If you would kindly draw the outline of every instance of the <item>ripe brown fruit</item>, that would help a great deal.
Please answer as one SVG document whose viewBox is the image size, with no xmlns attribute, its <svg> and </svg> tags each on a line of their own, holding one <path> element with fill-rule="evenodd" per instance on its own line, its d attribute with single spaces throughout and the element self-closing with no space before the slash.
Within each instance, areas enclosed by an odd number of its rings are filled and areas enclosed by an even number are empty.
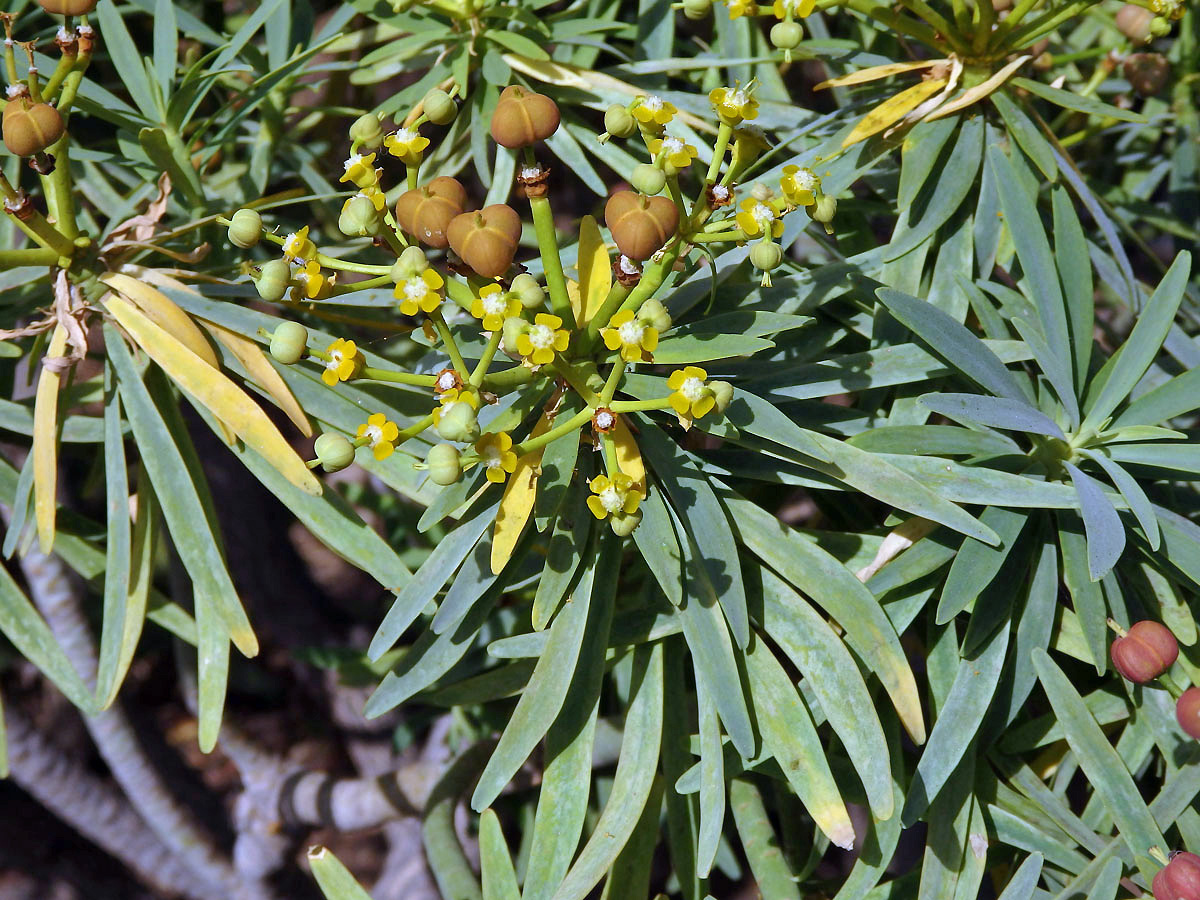
<svg viewBox="0 0 1200 900">
<path fill-rule="evenodd" d="M 1192 687 L 1183 692 L 1176 704 L 1176 712 L 1177 720 L 1182 730 L 1190 736 L 1194 738 L 1200 739 L 1200 688 Z M 1197 900 L 1200 900 L 1200 894 L 1197 894 Z"/>
<path fill-rule="evenodd" d="M 89 14 L 94 11 L 98 0 L 38 0 L 40 6 L 48 13 L 69 16 L 77 16 Z"/>
<path fill-rule="evenodd" d="M 463 212 L 468 200 L 466 189 L 455 179 L 447 176 L 439 176 L 423 187 L 406 192 L 399 198 L 396 208 L 396 219 L 401 228 L 428 246 L 443 250 L 448 244 L 446 231 L 451 221 Z"/>
<path fill-rule="evenodd" d="M 1172 855 L 1167 864 L 1153 878 L 1152 889 L 1155 900 L 1200 900 L 1200 856 L 1189 852 L 1179 852 Z"/>
<path fill-rule="evenodd" d="M 44 102 L 35 102 L 27 96 L 20 96 L 9 100 L 4 109 L 2 120 L 2 130 L 4 143 L 13 154 L 23 157 L 32 156 L 45 150 L 62 137 L 65 127 L 62 117 L 55 108 Z"/>
<path fill-rule="evenodd" d="M 1160 93 L 1166 85 L 1170 74 L 1170 65 L 1165 57 L 1157 53 L 1137 53 L 1128 55 L 1123 64 L 1123 70 L 1126 79 L 1137 93 L 1142 96 L 1154 96 Z"/>
<path fill-rule="evenodd" d="M 467 212 L 457 216 L 450 222 L 446 232 L 449 245 L 460 258 L 478 274 L 485 277 L 497 277 L 507 272 L 511 265 L 517 249 L 521 233 L 521 223 L 519 215 L 509 206 L 502 204 L 495 204 L 478 211 Z"/>
<path fill-rule="evenodd" d="M 514 85 L 506 88 L 501 94 L 491 120 L 491 135 L 498 144 L 511 149 L 526 147 L 551 136 L 559 127 L 560 115 L 557 105 L 551 98 L 528 90 L 519 86 Z"/>
<path fill-rule="evenodd" d="M 647 259 L 666 244 L 675 233 L 679 222 L 678 210 L 673 201 L 664 196 L 648 197 L 629 191 L 620 191 L 610 197 L 605 206 L 605 221 L 621 253 L 633 260 L 641 261 Z"/>
<path fill-rule="evenodd" d="M 1125 4 L 1117 13 L 1115 17 L 1115 24 L 1121 33 L 1135 43 L 1144 43 L 1149 40 L 1151 36 L 1150 23 L 1155 14 L 1150 10 L 1134 4 Z"/>
<path fill-rule="evenodd" d="M 1178 643 L 1169 629 L 1156 621 L 1144 620 L 1133 624 L 1125 635 L 1114 640 L 1110 649 L 1110 655 L 1115 669 L 1128 680 L 1140 684 L 1150 681 L 1166 672 L 1178 657 Z"/>
</svg>

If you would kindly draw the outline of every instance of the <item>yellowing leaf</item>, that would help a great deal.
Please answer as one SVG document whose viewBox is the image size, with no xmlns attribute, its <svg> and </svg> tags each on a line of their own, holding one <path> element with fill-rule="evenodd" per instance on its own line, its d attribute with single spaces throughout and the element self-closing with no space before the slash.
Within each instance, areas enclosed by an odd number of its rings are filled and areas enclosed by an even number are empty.
<svg viewBox="0 0 1200 900">
<path fill-rule="evenodd" d="M 608 294 L 612 284 L 612 263 L 599 228 L 594 217 L 587 215 L 580 222 L 577 270 L 579 277 L 577 297 L 572 299 L 573 312 L 578 326 L 584 328 L 600 308 Z"/>
<path fill-rule="evenodd" d="M 322 494 L 322 486 L 293 448 L 286 441 L 260 407 L 226 376 L 211 367 L 121 296 L 110 293 L 103 301 L 108 311 L 154 361 L 182 388 L 220 419 L 227 423 L 246 444 L 254 449 L 292 483 L 314 496 Z"/>
<path fill-rule="evenodd" d="M 1000 87 L 1023 65 L 1032 57 L 1027 54 L 1014 60 L 995 73 L 989 79 L 969 89 L 953 100 L 941 106 L 936 110 L 925 117 L 925 121 L 931 121 L 951 114 L 967 107 L 988 96 Z"/>
<path fill-rule="evenodd" d="M 111 272 L 100 276 L 100 280 L 132 302 L 149 318 L 161 328 L 214 368 L 219 368 L 219 362 L 215 352 L 200 328 L 187 313 L 160 291 L 125 274 Z"/>
<path fill-rule="evenodd" d="M 937 93 L 948 83 L 948 79 L 942 78 L 918 83 L 884 101 L 864 116 L 842 142 L 843 149 L 864 140 L 901 120 L 906 114 Z"/>
<path fill-rule="evenodd" d="M 305 413 L 287 384 L 262 351 L 258 344 L 237 333 L 206 320 L 205 325 L 215 336 L 239 361 L 255 382 L 269 394 L 279 408 L 284 411 L 305 437 L 312 436 L 312 427 Z"/>
<path fill-rule="evenodd" d="M 41 551 L 48 554 L 52 549 L 55 533 L 56 509 L 58 421 L 58 404 L 61 375 L 51 366 L 45 365 L 45 360 L 61 357 L 65 351 L 68 333 L 61 321 L 55 327 L 44 358 L 36 393 L 32 442 L 35 522 Z"/>
<path fill-rule="evenodd" d="M 949 61 L 942 59 L 934 59 L 914 62 L 902 63 L 893 63 L 870 67 L 838 77 L 826 80 L 815 86 L 815 90 L 860 84 L 930 67 Z"/>
<path fill-rule="evenodd" d="M 615 426 L 612 432 L 618 465 L 621 471 L 633 480 L 633 485 L 644 494 L 646 490 L 645 466 L 641 456 L 639 448 L 627 424 L 624 416 L 617 416 Z"/>
<path fill-rule="evenodd" d="M 536 496 L 537 484 L 544 447 L 519 457 L 515 470 L 509 477 L 498 511 L 493 534 L 490 562 L 493 574 L 499 574 L 510 558 L 532 512 Z M 551 420 L 547 415 L 543 415 L 533 429 L 530 436 L 535 437 L 546 432 L 550 428 Z"/>
</svg>

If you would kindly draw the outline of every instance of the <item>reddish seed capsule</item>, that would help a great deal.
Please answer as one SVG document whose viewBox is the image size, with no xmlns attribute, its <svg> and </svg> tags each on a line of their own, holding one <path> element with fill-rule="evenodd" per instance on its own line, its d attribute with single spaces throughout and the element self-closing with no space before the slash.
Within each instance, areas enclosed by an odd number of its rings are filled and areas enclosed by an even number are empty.
<svg viewBox="0 0 1200 900">
<path fill-rule="evenodd" d="M 678 229 L 679 217 L 677 207 L 670 199 L 662 196 L 648 197 L 629 191 L 619 191 L 608 199 L 605 209 L 605 220 L 621 253 L 632 260 L 640 261 L 647 259 L 666 244 Z"/>
<path fill-rule="evenodd" d="M 467 265 L 477 273 L 487 278 L 497 277 L 507 272 L 511 265 L 517 249 L 521 231 L 521 223 L 518 214 L 507 205 L 495 204 L 478 211 L 463 213 L 452 220 L 445 231 L 449 245 Z"/>
<path fill-rule="evenodd" d="M 1155 900 L 1200 900 L 1200 856 L 1189 852 L 1179 852 L 1172 855 L 1168 863 L 1155 876 L 1152 882 L 1152 889 Z"/>
<path fill-rule="evenodd" d="M 1183 692 L 1177 703 L 1176 708 L 1177 720 L 1183 731 L 1193 738 L 1200 739 L 1200 688 L 1192 687 Z M 1197 900 L 1200 900 L 1200 893 L 1197 893 Z"/>
<path fill-rule="evenodd" d="M 1178 644 L 1173 634 L 1162 624 L 1147 619 L 1133 624 L 1126 635 L 1113 641 L 1110 654 L 1115 669 L 1128 680 L 1139 684 L 1150 681 L 1166 672 L 1178 657 Z"/>
<path fill-rule="evenodd" d="M 498 144 L 513 149 L 529 146 L 554 134 L 560 123 L 560 114 L 557 106 L 551 98 L 528 90 L 519 86 L 514 85 L 506 88 L 501 94 L 491 121 L 491 135 Z"/>
</svg>

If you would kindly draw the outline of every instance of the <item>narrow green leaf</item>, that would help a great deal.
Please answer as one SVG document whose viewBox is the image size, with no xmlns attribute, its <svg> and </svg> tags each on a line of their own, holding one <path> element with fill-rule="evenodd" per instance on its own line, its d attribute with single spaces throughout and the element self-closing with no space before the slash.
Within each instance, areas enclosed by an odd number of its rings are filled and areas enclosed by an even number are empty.
<svg viewBox="0 0 1200 900">
<path fill-rule="evenodd" d="M 722 834 L 726 807 L 726 789 L 724 769 L 724 754 L 718 713 L 712 690 L 702 672 L 696 672 L 696 694 L 700 751 L 699 774 L 699 801 L 700 821 L 697 840 L 697 872 L 701 878 L 708 878 L 713 866 Z"/>
<path fill-rule="evenodd" d="M 659 822 L 664 790 L 663 780 L 656 777 L 649 797 L 629 839 L 614 862 L 599 900 L 622 900 L 649 896 L 653 864 L 658 840 Z"/>
<path fill-rule="evenodd" d="M 198 727 L 198 743 L 202 752 L 208 753 L 214 748 L 218 740 L 225 702 L 228 678 L 230 637 L 228 625 L 220 613 L 218 599 L 207 594 L 205 585 L 193 582 L 193 596 L 197 633 L 197 651 L 198 673 L 197 685 Z"/>
<path fill-rule="evenodd" d="M 370 896 L 357 882 L 348 870 L 327 848 L 318 845 L 310 848 L 306 854 L 313 874 L 326 900 L 371 900 Z"/>
<path fill-rule="evenodd" d="M 970 538 L 965 539 L 954 559 L 942 590 L 935 620 L 937 624 L 944 624 L 972 604 L 999 573 L 1029 518 L 1021 512 L 998 507 L 988 507 L 981 515 L 981 520 L 996 531 L 1002 541 L 998 546 L 992 547 Z"/>
<path fill-rule="evenodd" d="M 479 826 L 479 840 L 482 892 L 483 900 L 518 900 L 520 893 L 512 860 L 499 820 L 494 811 L 489 808 L 482 811 Z"/>
<path fill-rule="evenodd" d="M 150 81 L 143 63 L 143 59 L 112 0 L 100 0 L 96 10 L 104 45 L 113 61 L 119 61 L 115 68 L 117 74 L 128 90 L 133 100 L 147 120 L 154 122 L 159 121 L 160 113 Z"/>
<path fill-rule="evenodd" d="M 1126 501 L 1145 533 L 1151 549 L 1157 551 L 1160 543 L 1158 524 L 1151 502 L 1137 481 L 1121 466 L 1101 451 L 1085 450 L 1081 450 L 1081 455 L 1096 462 L 1103 470 Z"/>
<path fill-rule="evenodd" d="M 1103 673 L 1107 666 L 1107 646 L 1106 605 L 1100 585 L 1091 578 L 1088 559 L 1087 543 L 1081 517 L 1074 511 L 1058 512 L 1058 536 L 1062 557 L 1062 578 L 1070 593 L 1078 620 L 1083 628 L 1083 635 L 1088 653 L 1098 672 Z"/>
<path fill-rule="evenodd" d="M 1141 114 L 1106 104 L 1091 97 L 1084 96 L 1068 91 L 1058 89 L 1024 77 L 1015 77 L 1009 81 L 1014 87 L 1021 88 L 1032 94 L 1064 108 L 1102 117 L 1137 123 L 1146 123 L 1146 118 Z"/>
<path fill-rule="evenodd" d="M 730 805 L 735 825 L 760 895 L 775 900 L 800 900 L 801 893 L 779 845 L 779 841 L 769 818 L 759 790 L 748 778 L 735 778 L 730 781 Z"/>
<path fill-rule="evenodd" d="M 1067 309 L 1074 361 L 1074 383 L 1078 392 L 1083 390 L 1088 377 L 1094 337 L 1094 288 L 1091 265 L 1085 236 L 1077 214 L 1065 188 L 1057 185 L 1052 191 L 1054 248 L 1056 263 Z"/>
<path fill-rule="evenodd" d="M 1065 436 L 1057 424 L 1035 408 L 1023 402 L 983 395 L 956 393 L 936 393 L 921 395 L 920 403 L 935 412 L 955 420 L 989 427 L 1045 435 L 1063 440 Z"/>
<path fill-rule="evenodd" d="M 549 542 L 545 564 L 538 582 L 531 613 L 532 626 L 537 631 L 542 631 L 558 609 L 573 580 L 577 577 L 585 551 L 590 545 L 589 539 L 595 520 L 586 506 L 587 492 L 578 489 L 570 506 L 559 515 Z"/>
<path fill-rule="evenodd" d="M 1153 425 L 1164 424 L 1177 417 L 1187 414 L 1200 407 L 1200 368 L 1193 368 L 1159 385 L 1136 398 L 1116 417 L 1112 425 L 1113 429 L 1139 425 Z"/>
<path fill-rule="evenodd" d="M 648 487 L 648 493 L 639 508 L 642 513 L 642 520 L 633 535 L 636 545 L 645 559 L 647 565 L 672 605 L 679 606 L 683 604 L 683 593 L 682 552 L 680 548 L 680 539 L 673 523 L 673 517 L 668 509 L 661 490 L 657 484 L 651 483 Z"/>
<path fill-rule="evenodd" d="M 1124 527 L 1115 509 L 1095 480 L 1069 462 L 1064 465 L 1080 498 L 1080 508 L 1086 534 L 1088 567 L 1092 581 L 1098 581 L 1109 572 L 1123 553 L 1126 541 Z"/>
<path fill-rule="evenodd" d="M 1056 181 L 1058 172 L 1053 150 L 1031 119 L 1025 113 L 1016 102 L 1010 98 L 1005 90 L 998 90 L 989 96 L 992 104 L 1000 114 L 1008 131 L 1021 149 L 1037 166 L 1050 182 Z"/>
<path fill-rule="evenodd" d="M 1066 739 L 1095 793 L 1101 800 L 1116 824 L 1120 836 L 1129 848 L 1147 884 L 1160 867 L 1148 855 L 1151 847 L 1165 848 L 1164 838 L 1124 763 L 1070 682 L 1045 651 L 1035 650 L 1033 654 L 1034 666 L 1052 707 L 1064 727 Z"/>
<path fill-rule="evenodd" d="M 153 48 L 154 68 L 160 90 L 163 97 L 169 97 L 172 92 L 177 60 L 178 45 L 175 5 L 171 0 L 157 0 L 153 20 Z"/>
</svg>

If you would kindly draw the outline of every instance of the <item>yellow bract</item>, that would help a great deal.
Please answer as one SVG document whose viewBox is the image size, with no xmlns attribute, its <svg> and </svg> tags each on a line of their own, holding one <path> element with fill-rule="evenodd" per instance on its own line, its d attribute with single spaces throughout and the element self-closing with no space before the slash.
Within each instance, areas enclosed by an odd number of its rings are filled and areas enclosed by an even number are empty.
<svg viewBox="0 0 1200 900">
<path fill-rule="evenodd" d="M 61 321 L 55 327 L 44 358 L 36 393 L 32 444 L 33 462 L 35 520 L 41 551 L 48 554 L 52 548 L 55 534 L 57 473 L 58 405 L 61 372 L 45 364 L 45 360 L 61 357 L 65 351 L 67 340 L 67 331 Z"/>
<path fill-rule="evenodd" d="M 289 387 L 262 351 L 258 344 L 228 329 L 210 322 L 205 322 L 206 327 L 238 360 L 253 380 L 266 392 L 297 427 L 306 438 L 312 435 L 312 428 L 306 415 Z"/>
<path fill-rule="evenodd" d="M 579 278 L 577 295 L 572 298 L 573 313 L 578 326 L 584 329 L 602 305 L 612 286 L 612 265 L 610 256 L 595 218 L 589 215 L 580 220 L 578 259 L 577 265 Z"/>
<path fill-rule="evenodd" d="M 623 416 L 618 415 L 611 436 L 615 446 L 617 462 L 620 470 L 630 476 L 634 487 L 644 496 L 647 488 L 645 466 L 638 446 Z"/>
<path fill-rule="evenodd" d="M 844 149 L 894 125 L 922 103 L 935 95 L 947 85 L 948 79 L 940 78 L 920 82 L 891 97 L 866 114 L 843 140 L 842 145 Z"/>
<path fill-rule="evenodd" d="M 499 574 L 510 558 L 532 512 L 536 495 L 537 484 L 544 447 L 519 458 L 509 479 L 499 508 L 493 534 L 490 563 L 493 574 Z M 544 413 L 531 432 L 530 437 L 537 437 L 550 429 L 553 420 Z"/>
</svg>

